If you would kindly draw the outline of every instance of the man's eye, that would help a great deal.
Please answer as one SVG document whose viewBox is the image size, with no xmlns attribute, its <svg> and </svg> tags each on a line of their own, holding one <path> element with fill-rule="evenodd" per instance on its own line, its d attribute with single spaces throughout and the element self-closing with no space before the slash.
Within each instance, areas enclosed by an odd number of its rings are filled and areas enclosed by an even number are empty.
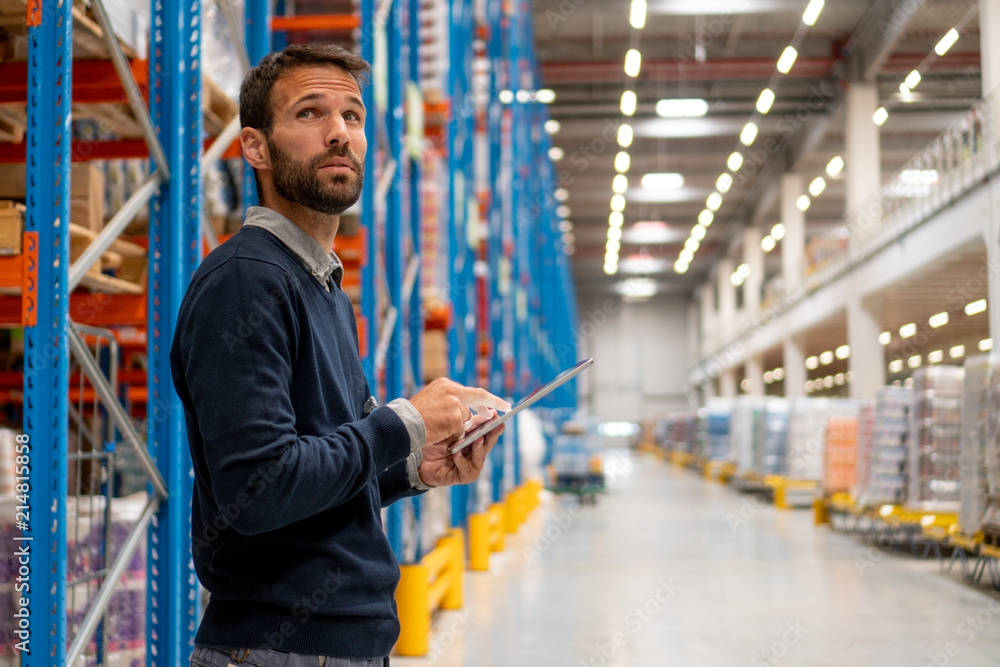
<svg viewBox="0 0 1000 667">
<path fill-rule="evenodd" d="M 359 114 L 355 112 L 348 112 L 344 114 L 345 119 L 351 120 L 360 121 L 360 117 L 361 118 Z"/>
<path fill-rule="evenodd" d="M 308 117 L 314 114 L 313 110 L 309 109 L 305 109 L 297 113 L 297 117 L 303 118 Z"/>
</svg>

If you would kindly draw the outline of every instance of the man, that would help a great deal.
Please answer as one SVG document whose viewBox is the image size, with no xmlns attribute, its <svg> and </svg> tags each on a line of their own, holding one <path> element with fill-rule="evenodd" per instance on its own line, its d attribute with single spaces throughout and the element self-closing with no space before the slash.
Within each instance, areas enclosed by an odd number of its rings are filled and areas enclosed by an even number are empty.
<svg viewBox="0 0 1000 667">
<path fill-rule="evenodd" d="M 431 487 L 474 481 L 501 429 L 453 456 L 446 446 L 509 404 L 485 391 L 438 379 L 411 398 L 376 407 L 362 370 L 352 303 L 339 287 L 344 269 L 331 251 L 341 213 L 357 201 L 363 186 L 366 145 L 360 85 L 369 65 L 349 52 L 336 46 L 297 45 L 267 56 L 245 77 L 240 96 L 243 156 L 255 172 L 261 206 L 250 209 L 241 231 L 209 255 L 196 271 L 180 309 L 171 355 L 172 375 L 184 408 L 195 476 L 192 512 L 193 559 L 200 579 L 211 595 L 197 634 L 192 666 L 251 665 L 269 667 L 384 665 L 400 631 L 393 597 L 400 571 L 381 527 L 381 507 Z"/>
</svg>

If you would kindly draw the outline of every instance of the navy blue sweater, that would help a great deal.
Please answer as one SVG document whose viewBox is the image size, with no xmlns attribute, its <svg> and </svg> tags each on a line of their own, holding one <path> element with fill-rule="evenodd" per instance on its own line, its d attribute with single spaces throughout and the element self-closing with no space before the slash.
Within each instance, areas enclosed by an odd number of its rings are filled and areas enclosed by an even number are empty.
<svg viewBox="0 0 1000 667">
<path fill-rule="evenodd" d="M 404 423 L 391 408 L 381 407 L 364 416 L 364 407 L 370 393 L 361 367 L 353 305 L 339 287 L 327 292 L 288 248 L 266 229 L 245 225 L 238 234 L 210 254 L 196 271 L 180 309 L 171 355 L 172 375 L 184 409 L 195 476 L 192 510 L 192 549 L 198 577 L 212 596 L 196 637 L 197 644 L 223 648 L 270 648 L 278 651 L 352 658 L 373 658 L 388 655 L 400 632 L 393 596 L 400 572 L 381 525 L 380 508 L 415 492 L 409 485 L 404 464 L 411 445 Z"/>
</svg>

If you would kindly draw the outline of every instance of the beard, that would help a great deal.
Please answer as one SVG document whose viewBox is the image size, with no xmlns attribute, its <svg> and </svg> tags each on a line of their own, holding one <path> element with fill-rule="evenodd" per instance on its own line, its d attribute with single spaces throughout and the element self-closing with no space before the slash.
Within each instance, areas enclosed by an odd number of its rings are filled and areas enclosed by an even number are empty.
<svg viewBox="0 0 1000 667">
<path fill-rule="evenodd" d="M 364 181 L 364 164 L 347 147 L 331 149 L 307 161 L 301 161 L 282 151 L 268 137 L 268 146 L 272 160 L 272 179 L 276 192 L 285 199 L 325 215 L 340 215 L 358 201 L 362 192 Z M 355 171 L 350 174 L 338 173 L 329 178 L 318 173 L 320 166 L 334 157 L 349 158 Z"/>
</svg>

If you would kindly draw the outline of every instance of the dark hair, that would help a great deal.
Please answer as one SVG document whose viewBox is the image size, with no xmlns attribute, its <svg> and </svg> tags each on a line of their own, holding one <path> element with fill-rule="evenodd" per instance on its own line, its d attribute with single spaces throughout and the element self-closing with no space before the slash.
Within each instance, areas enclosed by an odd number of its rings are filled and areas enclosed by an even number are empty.
<svg viewBox="0 0 1000 667">
<path fill-rule="evenodd" d="M 360 89 L 366 85 L 370 67 L 367 61 L 348 50 L 334 44 L 297 44 L 288 46 L 281 51 L 269 53 L 253 68 L 248 72 L 242 83 L 239 98 L 239 110 L 242 127 L 255 128 L 269 137 L 273 126 L 274 111 L 271 105 L 271 93 L 276 82 L 290 71 L 300 67 L 323 65 L 337 66 L 347 71 L 357 82 Z"/>
</svg>

